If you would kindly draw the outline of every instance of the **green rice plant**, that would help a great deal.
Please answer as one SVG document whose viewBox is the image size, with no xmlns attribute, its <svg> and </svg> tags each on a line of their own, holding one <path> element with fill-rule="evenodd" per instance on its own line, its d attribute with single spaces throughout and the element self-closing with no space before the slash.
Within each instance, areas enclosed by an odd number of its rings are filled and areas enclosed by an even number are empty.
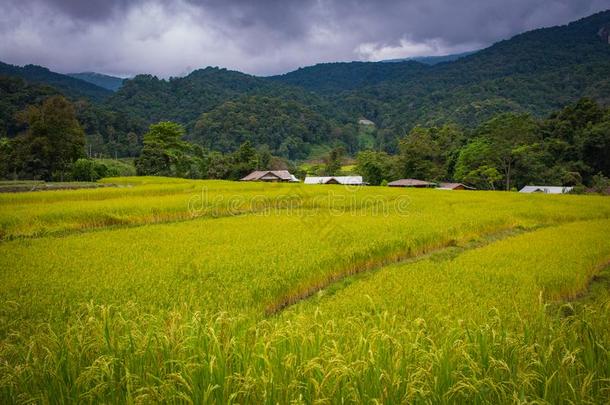
<svg viewBox="0 0 610 405">
<path fill-rule="evenodd" d="M 598 286 L 610 257 L 610 201 L 601 197 L 524 195 L 507 193 L 357 188 L 141 178 L 109 179 L 120 188 L 0 195 L 0 221 L 4 235 L 0 248 L 0 402 L 208 403 L 369 402 L 505 403 L 510 402 L 604 402 L 610 393 L 608 292 Z"/>
<path fill-rule="evenodd" d="M 439 215 L 457 218 L 462 212 L 493 207 L 501 215 L 519 217 L 521 221 L 529 220 L 533 224 L 548 223 L 609 216 L 610 210 L 603 197 L 563 196 L 546 196 L 485 192 L 444 194 L 436 190 L 406 190 L 376 187 L 348 189 L 338 186 L 312 186 L 297 184 L 242 183 L 222 181 L 203 181 L 149 177 L 132 177 L 103 180 L 119 186 L 94 189 L 0 194 L 0 240 L 72 233 L 121 225 L 130 226 L 189 220 L 200 217 L 214 217 L 257 212 L 274 204 L 278 207 L 290 201 L 302 208 L 338 208 L 344 211 L 370 203 L 369 209 L 375 207 L 374 203 L 381 203 L 383 209 L 405 203 L 408 215 Z"/>
</svg>

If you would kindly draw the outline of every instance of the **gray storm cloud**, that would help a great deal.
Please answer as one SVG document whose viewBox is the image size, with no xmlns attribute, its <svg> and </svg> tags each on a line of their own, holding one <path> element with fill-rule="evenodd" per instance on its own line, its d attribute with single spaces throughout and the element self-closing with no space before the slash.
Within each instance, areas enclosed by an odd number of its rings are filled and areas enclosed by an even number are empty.
<svg viewBox="0 0 610 405">
<path fill-rule="evenodd" d="M 565 23 L 608 8 L 607 0 L 408 0 L 404 1 L 322 0 L 267 0 L 263 1 L 229 0 L 135 0 L 23 0 L 18 2 L 3 0 L 3 12 L 0 16 L 0 61 L 16 64 L 36 63 L 61 72 L 94 71 L 125 76 L 140 73 L 151 73 L 164 77 L 180 75 L 203 66 L 220 66 L 260 75 L 274 74 L 321 62 L 360 60 L 376 60 L 414 56 L 447 54 L 483 47 L 529 29 Z"/>
</svg>

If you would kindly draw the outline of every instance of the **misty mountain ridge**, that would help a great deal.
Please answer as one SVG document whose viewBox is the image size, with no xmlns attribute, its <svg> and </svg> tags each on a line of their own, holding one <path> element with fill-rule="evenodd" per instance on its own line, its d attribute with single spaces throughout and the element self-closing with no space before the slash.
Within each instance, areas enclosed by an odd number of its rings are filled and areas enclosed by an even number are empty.
<svg viewBox="0 0 610 405">
<path fill-rule="evenodd" d="M 0 75 L 20 77 L 33 83 L 37 83 L 49 85 L 55 87 L 67 96 L 74 98 L 87 98 L 96 101 L 101 101 L 112 93 L 110 90 L 101 87 L 83 80 L 66 75 L 54 72 L 45 67 L 30 64 L 22 67 L 0 62 Z"/>
<path fill-rule="evenodd" d="M 473 54 L 480 50 L 473 50 L 460 53 L 443 55 L 439 56 L 422 56 L 401 58 L 393 59 L 389 59 L 380 61 L 380 62 L 393 63 L 398 62 L 413 61 L 429 65 L 435 65 L 439 63 L 450 62 L 454 61 L 459 59 Z"/>
<path fill-rule="evenodd" d="M 264 139 L 262 124 L 279 130 L 269 136 L 282 138 L 266 140 L 263 144 L 276 146 L 271 151 L 292 157 L 301 155 L 295 150 L 318 144 L 353 143 L 355 126 L 359 118 L 371 119 L 377 126 L 377 148 L 393 148 L 397 137 L 403 135 L 416 125 L 438 125 L 456 123 L 465 127 L 473 127 L 501 112 L 527 113 L 543 117 L 585 96 L 610 105 L 610 48 L 607 31 L 610 26 L 610 10 L 565 25 L 528 31 L 452 61 L 430 64 L 410 60 L 393 62 L 343 62 L 318 64 L 276 76 L 260 77 L 221 68 L 209 67 L 195 70 L 186 76 L 162 79 L 152 75 L 138 75 L 125 81 L 115 93 L 80 79 L 55 73 L 41 67 L 0 65 L 0 74 L 20 76 L 28 80 L 51 85 L 73 99 L 90 98 L 111 117 L 120 114 L 130 117 L 132 131 L 162 120 L 176 121 L 186 126 L 188 131 L 198 130 L 192 140 L 201 140 L 203 144 L 229 151 L 238 146 L 237 140 L 248 140 L 249 133 L 257 135 L 251 140 L 256 144 Z M 285 133 L 278 128 L 288 128 L 273 120 L 273 107 L 285 112 L 279 120 L 291 118 L 287 111 L 299 111 L 305 116 L 315 117 L 315 128 L 308 128 L 302 120 Z M 330 133 L 323 137 L 318 128 L 328 128 Z M 112 142 L 99 130 L 104 142 Z M 91 124 L 91 128 L 99 128 L 99 124 Z M 110 131 L 108 136 L 119 136 Z"/>
<path fill-rule="evenodd" d="M 125 79 L 123 78 L 113 76 L 94 72 L 83 72 L 79 73 L 68 73 L 67 76 L 68 76 L 88 82 L 111 91 L 116 92 L 122 85 Z"/>
</svg>

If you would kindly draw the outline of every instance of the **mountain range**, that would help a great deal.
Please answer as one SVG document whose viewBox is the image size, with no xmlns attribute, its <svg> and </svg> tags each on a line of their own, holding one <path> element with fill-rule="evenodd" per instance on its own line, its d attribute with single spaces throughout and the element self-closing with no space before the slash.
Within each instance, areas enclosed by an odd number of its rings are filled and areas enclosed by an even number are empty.
<svg viewBox="0 0 610 405">
<path fill-rule="evenodd" d="M 119 90 L 123 84 L 124 78 L 93 72 L 82 72 L 78 73 L 67 73 L 68 76 L 88 82 L 108 90 L 115 92 Z M 470 51 L 466 52 L 439 56 L 425 56 L 397 59 L 392 59 L 380 61 L 390 63 L 413 61 L 429 65 L 433 65 L 445 62 L 451 62 L 474 53 L 477 51 Z M 370 69 L 371 71 L 369 75 L 363 75 L 359 81 L 364 82 L 368 80 L 372 80 L 369 84 L 380 81 L 378 77 L 384 74 L 384 69 L 376 68 L 378 69 Z M 375 77 L 371 77 L 373 74 Z"/>
<path fill-rule="evenodd" d="M 394 59 L 383 60 L 380 62 L 393 62 L 414 61 L 430 65 L 434 65 L 439 63 L 450 62 L 454 61 L 477 52 L 476 50 L 453 54 L 437 56 L 423 56 L 406 58 Z"/>
<path fill-rule="evenodd" d="M 94 72 L 82 72 L 80 73 L 68 73 L 67 75 L 72 77 L 78 79 L 91 83 L 95 85 L 114 92 L 119 90 L 123 83 L 125 79 L 117 77 Z"/>
<path fill-rule="evenodd" d="M 83 99 L 92 106 L 87 109 L 88 135 L 100 138 L 99 143 L 118 148 L 126 137 L 125 131 L 136 132 L 140 139 L 148 124 L 162 120 L 173 120 L 185 125 L 190 139 L 205 146 L 226 151 L 234 149 L 251 133 L 253 143 L 266 145 L 275 153 L 293 158 L 304 155 L 287 152 L 300 147 L 307 151 L 315 144 L 345 143 L 349 152 L 357 149 L 357 120 L 363 117 L 374 122 L 378 129 L 379 149 L 396 147 L 394 140 L 416 125 L 436 125 L 453 122 L 468 128 L 478 124 L 501 111 L 525 112 L 542 117 L 584 96 L 590 97 L 603 104 L 610 104 L 610 45 L 606 34 L 610 29 L 610 10 L 565 25 L 529 31 L 476 52 L 450 56 L 445 60 L 413 60 L 386 62 L 325 63 L 303 68 L 279 76 L 259 77 L 219 68 L 199 69 L 184 77 L 163 80 L 151 75 L 138 75 L 128 80 L 94 73 L 63 75 L 38 66 L 19 67 L 0 63 L 0 75 L 23 78 L 26 82 L 19 89 L 1 93 L 0 102 L 14 107 L 37 97 L 27 97 L 19 92 L 40 94 L 57 91 L 74 100 Z M 315 128 L 308 128 L 306 120 L 284 132 L 274 118 L 277 113 L 280 120 L 295 116 L 294 111 L 311 118 Z M 0 127 L 11 136 L 16 127 L 4 113 Z M 120 115 L 128 125 L 110 130 L 107 124 Z M 258 136 L 273 127 L 276 134 Z M 50 86 L 53 90 L 42 90 L 35 86 Z"/>
<path fill-rule="evenodd" d="M 112 93 L 110 90 L 77 78 L 51 71 L 47 68 L 35 65 L 26 65 L 22 67 L 8 64 L 0 62 L 0 75 L 5 76 L 9 76 L 20 77 L 30 82 L 48 85 L 58 89 L 67 96 L 74 98 L 86 98 L 95 101 L 101 101 Z"/>
</svg>

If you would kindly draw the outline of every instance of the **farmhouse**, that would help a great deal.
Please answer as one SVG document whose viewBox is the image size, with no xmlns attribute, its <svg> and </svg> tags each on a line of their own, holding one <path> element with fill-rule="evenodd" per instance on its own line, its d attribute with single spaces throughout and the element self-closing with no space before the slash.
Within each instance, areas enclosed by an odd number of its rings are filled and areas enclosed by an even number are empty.
<svg viewBox="0 0 610 405">
<path fill-rule="evenodd" d="M 437 189 L 448 190 L 475 190 L 475 188 L 473 187 L 468 186 L 461 183 L 439 183 Z"/>
<path fill-rule="evenodd" d="M 255 171 L 246 176 L 241 179 L 241 181 L 252 181 L 275 182 L 298 182 L 299 180 L 293 175 L 286 170 L 273 170 L 271 171 Z"/>
<path fill-rule="evenodd" d="M 388 187 L 409 187 L 420 188 L 435 187 L 436 183 L 421 180 L 413 179 L 402 179 L 394 181 L 388 183 Z"/>
<path fill-rule="evenodd" d="M 335 176 L 317 177 L 307 176 L 304 181 L 304 184 L 330 184 L 353 185 L 367 185 L 363 180 L 362 176 Z"/>
<path fill-rule="evenodd" d="M 523 193 L 534 193 L 557 194 L 565 194 L 571 192 L 573 189 L 573 187 L 549 186 L 525 186 L 518 192 Z"/>
</svg>

